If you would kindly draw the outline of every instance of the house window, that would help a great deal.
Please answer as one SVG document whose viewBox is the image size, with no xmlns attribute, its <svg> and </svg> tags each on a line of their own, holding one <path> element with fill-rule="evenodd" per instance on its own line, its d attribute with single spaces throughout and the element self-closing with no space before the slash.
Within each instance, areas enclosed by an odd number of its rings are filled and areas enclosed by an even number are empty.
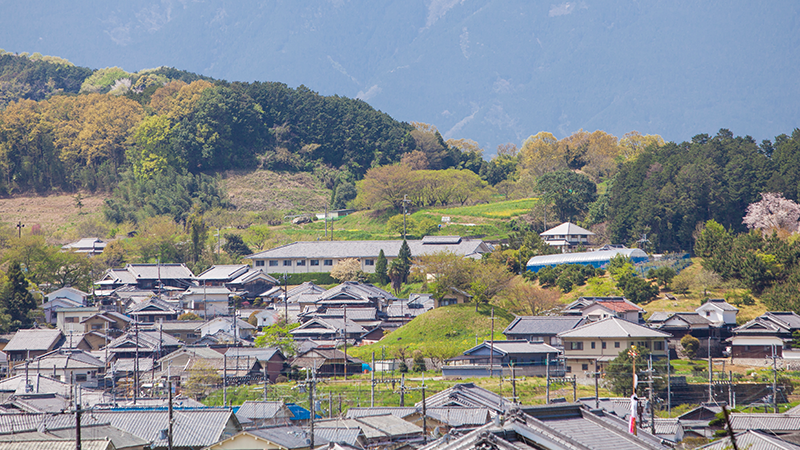
<svg viewBox="0 0 800 450">
<path fill-rule="evenodd" d="M 323 261 L 323 265 L 326 266 L 332 266 L 333 264 L 333 260 L 331 259 L 326 259 Z"/>
<path fill-rule="evenodd" d="M 186 338 L 189 339 L 194 339 L 198 337 L 197 334 L 193 333 L 187 333 Z"/>
<path fill-rule="evenodd" d="M 291 260 L 284 260 L 283 262 L 283 266 L 291 266 L 292 263 Z"/>
<path fill-rule="evenodd" d="M 614 347 L 616 348 L 620 348 L 620 341 L 619 343 L 618 341 L 614 343 Z"/>
<path fill-rule="evenodd" d="M 572 371 L 572 366 L 566 366 L 566 371 L 567 373 L 571 373 Z"/>
<path fill-rule="evenodd" d="M 304 260 L 298 260 L 296 263 L 297 266 L 304 266 L 306 265 L 306 261 Z"/>
<path fill-rule="evenodd" d="M 664 349 L 663 342 L 659 341 L 657 341 L 653 343 L 653 350 L 660 351 L 661 351 Z"/>
<path fill-rule="evenodd" d="M 75 377 L 75 381 L 78 382 L 86 382 L 87 380 L 87 375 L 85 374 L 76 374 Z"/>
<path fill-rule="evenodd" d="M 583 342 L 570 342 L 570 350 L 583 350 Z"/>
<path fill-rule="evenodd" d="M 77 323 L 76 317 L 66 317 L 65 320 L 66 323 Z"/>
<path fill-rule="evenodd" d="M 596 348 L 596 344 L 593 340 L 591 343 L 591 349 L 595 349 Z M 586 370 L 585 368 L 584 370 Z"/>
<path fill-rule="evenodd" d="M 582 369 L 583 371 L 587 371 L 588 369 L 588 364 L 582 364 Z"/>
<path fill-rule="evenodd" d="M 313 266 L 319 266 L 319 260 L 310 260 L 310 265 Z"/>
<path fill-rule="evenodd" d="M 601 345 L 602 349 L 606 349 L 606 342 L 602 342 Z"/>
<path fill-rule="evenodd" d="M 269 266 L 273 267 L 278 266 L 278 261 L 276 260 L 270 260 L 269 262 Z"/>
<path fill-rule="evenodd" d="M 366 259 L 365 261 L 365 265 L 368 266 L 374 266 L 375 263 L 374 260 L 370 259 Z"/>
<path fill-rule="evenodd" d="M 92 324 L 91 327 L 92 330 L 98 330 L 102 328 L 101 324 Z"/>
<path fill-rule="evenodd" d="M 256 260 L 255 262 L 255 266 L 257 267 L 261 267 L 265 265 L 263 260 Z"/>
</svg>

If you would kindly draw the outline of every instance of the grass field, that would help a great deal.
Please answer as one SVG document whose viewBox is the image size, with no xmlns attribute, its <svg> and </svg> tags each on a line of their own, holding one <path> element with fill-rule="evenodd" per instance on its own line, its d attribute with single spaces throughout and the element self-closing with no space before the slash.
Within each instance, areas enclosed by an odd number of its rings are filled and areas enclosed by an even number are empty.
<svg viewBox="0 0 800 450">
<path fill-rule="evenodd" d="M 443 215 L 480 217 L 494 219 L 507 219 L 528 213 L 535 205 L 539 200 L 535 198 L 529 198 L 515 200 L 503 201 L 492 203 L 450 208 L 437 209 L 436 212 Z"/>
</svg>

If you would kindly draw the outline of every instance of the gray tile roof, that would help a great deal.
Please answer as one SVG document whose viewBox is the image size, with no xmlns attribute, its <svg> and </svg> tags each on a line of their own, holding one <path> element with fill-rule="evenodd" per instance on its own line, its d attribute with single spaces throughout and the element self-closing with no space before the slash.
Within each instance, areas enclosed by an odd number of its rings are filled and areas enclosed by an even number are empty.
<svg viewBox="0 0 800 450">
<path fill-rule="evenodd" d="M 766 414 L 762 413 L 752 414 L 734 413 L 730 415 L 731 426 L 735 432 L 747 430 L 763 430 L 773 432 L 781 432 L 800 431 L 800 415 L 776 414 Z"/>
<path fill-rule="evenodd" d="M 313 317 L 302 325 L 290 331 L 293 336 L 301 337 L 310 334 L 317 334 L 320 332 L 328 332 L 332 333 L 345 329 L 345 320 L 337 318 L 331 318 Z M 353 333 L 363 333 L 367 331 L 364 327 L 352 320 L 348 317 L 346 324 L 346 331 L 348 334 Z"/>
<path fill-rule="evenodd" d="M 359 418 L 345 419 L 334 419 L 322 420 L 315 423 L 315 426 L 320 428 L 360 428 L 368 440 L 387 438 L 397 438 L 405 436 L 421 434 L 422 430 L 421 428 L 402 419 L 389 414 L 376 416 L 364 416 Z"/>
<path fill-rule="evenodd" d="M 35 358 L 31 364 L 38 369 L 42 370 L 63 369 L 96 369 L 104 367 L 104 363 L 91 355 L 81 350 L 62 350 L 58 349 Z"/>
<path fill-rule="evenodd" d="M 128 264 L 125 269 L 132 274 L 135 279 L 181 279 L 190 280 L 194 278 L 194 275 L 188 267 L 183 263 L 175 264 L 150 264 Z"/>
<path fill-rule="evenodd" d="M 234 347 L 228 349 L 225 353 L 228 358 L 237 357 L 243 358 L 244 357 L 254 358 L 259 361 L 269 361 L 275 354 L 281 351 L 277 348 L 273 347 L 255 348 L 250 348 Z"/>
<path fill-rule="evenodd" d="M 245 432 L 269 441 L 282 447 L 289 449 L 293 449 L 308 448 L 310 441 L 307 431 L 297 426 L 283 426 L 279 427 L 272 427 L 249 430 Z M 317 433 L 315 433 L 315 446 L 327 444 L 327 440 L 318 442 L 317 437 Z"/>
<path fill-rule="evenodd" d="M 445 407 L 427 407 L 426 412 L 427 416 L 453 427 L 472 426 L 480 426 L 486 424 L 489 420 L 489 410 L 485 408 Z M 377 407 L 373 408 L 366 407 L 362 408 L 350 408 L 347 413 L 346 418 L 358 418 L 363 417 L 389 414 L 404 419 L 413 414 L 422 414 L 422 409 L 418 407 Z"/>
<path fill-rule="evenodd" d="M 473 383 L 460 383 L 432 395 L 426 399 L 426 407 L 430 408 L 443 407 L 457 407 L 486 408 L 495 413 L 503 414 L 514 406 L 512 402 L 499 395 L 484 388 L 477 386 Z M 415 406 L 421 408 L 422 403 L 418 402 Z"/>
<path fill-rule="evenodd" d="M 236 413 L 237 417 L 243 417 L 249 419 L 270 419 L 275 418 L 278 413 L 285 412 L 289 417 L 293 417 L 291 411 L 287 409 L 282 401 L 245 401 L 239 408 Z"/>
<path fill-rule="evenodd" d="M 728 303 L 723 299 L 709 299 L 707 302 L 700 306 L 701 309 L 704 305 L 714 306 L 724 311 L 740 311 L 736 307 Z"/>
<path fill-rule="evenodd" d="M 3 351 L 7 353 L 10 351 L 22 351 L 27 350 L 36 351 L 49 350 L 53 348 L 57 342 L 61 339 L 62 335 L 61 331 L 57 329 L 25 329 L 23 330 L 18 330 L 14 336 L 7 344 Z"/>
<path fill-rule="evenodd" d="M 465 351 L 464 354 L 469 355 L 482 348 L 490 349 L 493 346 L 495 352 L 502 354 L 534 354 L 559 353 L 559 350 L 549 345 L 541 343 L 533 343 L 523 340 L 514 341 L 494 341 L 493 344 L 488 341 L 486 341 Z"/>
<path fill-rule="evenodd" d="M 584 317 L 568 316 L 517 316 L 502 333 L 506 335 L 556 335 L 561 332 L 573 329 L 583 323 Z"/>
<path fill-rule="evenodd" d="M 16 441 L 4 442 L 0 445 L 0 449 L 5 450 L 72 450 L 76 447 L 74 439 L 65 439 L 47 438 L 42 440 Z M 113 445 L 111 441 L 105 438 L 100 439 L 86 440 L 81 442 L 82 450 L 108 450 L 117 449 Z"/>
<path fill-rule="evenodd" d="M 301 241 L 285 245 L 247 256 L 244 259 L 306 259 L 355 258 L 376 258 L 382 249 L 389 257 L 395 257 L 399 253 L 403 240 L 387 240 L 385 241 Z M 481 240 L 475 239 L 462 238 L 448 240 L 448 242 L 458 242 L 441 244 L 427 240 L 408 240 L 407 242 L 413 256 L 418 256 L 446 251 L 459 255 L 473 257 L 492 251 L 492 247 Z"/>
<path fill-rule="evenodd" d="M 315 439 L 315 445 L 319 442 L 329 441 L 329 443 L 344 444 L 361 448 L 360 439 L 364 436 L 362 430 L 359 428 L 349 428 L 337 427 L 335 428 L 316 428 L 314 433 Z"/>
<path fill-rule="evenodd" d="M 241 275 L 249 270 L 251 266 L 244 264 L 237 264 L 235 265 L 215 265 L 196 276 L 196 280 L 200 281 L 211 280 L 230 280 Z"/>
<path fill-rule="evenodd" d="M 800 450 L 800 445 L 785 441 L 773 435 L 763 432 L 755 430 L 749 430 L 735 434 L 737 447 L 741 449 L 754 450 Z M 697 450 L 727 450 L 732 448 L 731 439 L 727 437 L 698 448 Z"/>
<path fill-rule="evenodd" d="M 572 330 L 562 332 L 557 335 L 562 338 L 586 338 L 590 337 L 609 338 L 619 337 L 656 338 L 666 338 L 671 336 L 671 334 L 655 330 L 621 319 L 614 317 L 610 317 L 605 319 L 580 326 Z"/>
<path fill-rule="evenodd" d="M 178 447 L 206 447 L 226 437 L 224 433 L 227 427 L 232 426 L 237 432 L 241 430 L 231 410 L 223 408 L 207 408 L 203 409 L 186 409 L 173 411 L 173 446 Z M 153 442 L 153 447 L 167 447 L 167 440 L 161 438 L 161 430 L 167 429 L 168 414 L 167 410 L 153 410 L 135 411 L 129 410 L 119 411 L 95 410 L 92 414 L 98 421 L 108 423 L 149 442 Z"/>
<path fill-rule="evenodd" d="M 581 227 L 576 225 L 569 222 L 565 222 L 540 234 L 542 236 L 574 235 L 590 236 L 594 236 L 594 233 Z"/>
</svg>

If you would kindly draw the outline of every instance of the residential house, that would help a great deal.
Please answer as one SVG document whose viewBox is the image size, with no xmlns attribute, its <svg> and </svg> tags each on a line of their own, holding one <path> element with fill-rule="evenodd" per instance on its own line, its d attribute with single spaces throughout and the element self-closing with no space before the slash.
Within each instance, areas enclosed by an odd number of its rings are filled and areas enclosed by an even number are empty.
<svg viewBox="0 0 800 450">
<path fill-rule="evenodd" d="M 792 442 L 775 435 L 769 430 L 764 431 L 751 429 L 735 433 L 734 438 L 737 446 L 735 448 L 746 449 L 800 450 L 800 445 L 797 444 L 799 438 L 795 435 Z M 725 437 L 718 440 L 698 448 L 696 450 L 728 450 L 734 448 L 731 438 Z"/>
<path fill-rule="evenodd" d="M 392 302 L 386 309 L 386 322 L 393 324 L 385 328 L 394 328 L 399 327 L 418 316 L 434 308 L 435 304 L 432 294 L 422 294 L 414 293 L 409 296 L 409 299 L 399 299 Z"/>
<path fill-rule="evenodd" d="M 247 428 L 258 428 L 266 426 L 285 425 L 289 424 L 294 415 L 284 402 L 280 401 L 252 401 L 248 400 L 243 403 L 236 412 L 237 419 Z"/>
<path fill-rule="evenodd" d="M 229 302 L 233 292 L 225 286 L 191 286 L 177 296 L 180 302 L 181 308 L 188 312 L 192 312 L 201 317 L 208 318 L 229 314 Z"/>
<path fill-rule="evenodd" d="M 209 450 L 245 449 L 252 450 L 311 450 L 311 440 L 309 431 L 294 425 L 285 425 L 260 428 L 249 428 L 225 440 L 219 442 L 207 448 Z M 333 445 L 336 450 L 362 450 L 364 446 L 353 447 L 347 444 L 340 444 L 326 438 L 338 440 L 344 438 L 357 444 L 366 442 L 362 432 L 358 428 L 347 430 L 334 434 L 327 432 L 331 429 L 321 429 L 317 428 L 314 432 L 314 448 L 320 448 Z"/>
<path fill-rule="evenodd" d="M 39 356 L 32 360 L 28 365 L 20 364 L 14 367 L 13 373 L 18 376 L 26 373 L 30 375 L 38 373 L 58 380 L 62 380 L 70 384 L 74 383 L 87 388 L 98 388 L 98 382 L 104 377 L 105 366 L 100 360 L 81 350 L 66 350 L 58 349 Z"/>
<path fill-rule="evenodd" d="M 176 380 L 179 386 L 185 384 L 188 380 L 191 374 L 189 370 L 193 366 L 195 361 L 200 360 L 204 361 L 222 359 L 224 354 L 216 350 L 208 347 L 192 347 L 184 346 L 160 358 L 156 362 L 156 379 L 165 378 L 169 375 L 171 379 Z"/>
<path fill-rule="evenodd" d="M 585 324 L 573 329 L 558 334 L 564 345 L 564 355 L 566 359 L 567 371 L 580 377 L 588 377 L 587 372 L 594 372 L 597 368 L 602 372 L 607 363 L 617 357 L 619 353 L 635 345 L 640 348 L 647 348 L 654 358 L 667 358 L 668 350 L 667 339 L 671 337 L 670 334 L 639 325 L 616 317 L 609 317 L 598 321 Z"/>
<path fill-rule="evenodd" d="M 518 405 L 502 396 L 472 383 L 460 383 L 426 397 L 426 408 L 451 408 L 455 407 L 468 408 L 487 408 L 492 417 L 500 415 L 505 415 L 514 410 L 518 409 Z M 422 408 L 422 401 L 415 403 L 415 407 Z"/>
<path fill-rule="evenodd" d="M 578 404 L 567 403 L 524 408 L 524 413 L 516 411 L 506 417 L 504 421 L 491 422 L 469 433 L 455 437 L 447 435 L 427 445 L 425 450 L 452 450 L 470 448 L 480 449 L 485 448 L 508 450 L 527 450 L 534 448 L 541 450 L 616 449 L 621 450 L 664 450 L 671 448 L 666 442 L 641 428 L 636 435 L 629 432 L 628 423 L 617 417 L 594 412 Z"/>
<path fill-rule="evenodd" d="M 73 251 L 77 253 L 86 254 L 89 256 L 94 256 L 102 253 L 107 245 L 105 242 L 95 237 L 91 237 L 89 238 L 83 238 L 75 242 L 74 242 L 61 246 L 62 251 Z"/>
<path fill-rule="evenodd" d="M 199 330 L 201 336 L 211 335 L 221 331 L 234 335 L 236 337 L 244 339 L 250 339 L 252 333 L 258 329 L 249 323 L 238 318 L 233 318 L 229 316 L 219 316 L 207 322 L 197 325 L 196 330 Z"/>
<path fill-rule="evenodd" d="M 337 428 L 360 429 L 363 433 L 366 440 L 366 448 L 384 448 L 390 446 L 398 446 L 403 444 L 422 443 L 423 437 L 423 428 L 390 414 L 372 416 L 364 416 L 357 418 L 345 418 L 321 420 L 315 423 L 315 429 Z"/>
<path fill-rule="evenodd" d="M 174 289 L 183 290 L 191 286 L 195 276 L 184 264 L 148 264 L 129 264 L 123 269 L 109 269 L 101 280 L 95 283 L 103 289 L 114 289 L 124 286 L 134 286 L 139 289 L 156 291 L 161 290 L 170 290 Z"/>
<path fill-rule="evenodd" d="M 22 361 L 40 356 L 57 348 L 63 341 L 63 336 L 61 330 L 57 329 L 25 329 L 18 330 L 3 350 L 6 354 L 8 358 L 9 364 L 16 364 Z"/>
<path fill-rule="evenodd" d="M 241 426 L 230 408 L 207 408 L 197 409 L 185 408 L 173 415 L 172 435 L 173 439 L 173 448 L 180 449 L 201 449 L 232 436 L 241 431 Z M 164 407 L 153 410 L 94 410 L 91 415 L 102 423 L 108 423 L 115 427 L 128 432 L 146 441 L 151 443 L 149 448 L 155 450 L 166 450 L 168 445 L 167 435 L 163 430 L 167 429 L 169 420 L 168 412 Z"/>
<path fill-rule="evenodd" d="M 45 316 L 45 321 L 50 324 L 56 325 L 56 311 L 61 308 L 73 308 L 85 306 L 89 294 L 77 289 L 70 287 L 64 287 L 45 295 L 44 302 L 42 306 Z"/>
<path fill-rule="evenodd" d="M 178 349 L 180 342 L 169 334 L 158 331 L 147 330 L 135 329 L 129 330 L 109 343 L 106 350 L 112 355 L 111 359 L 136 358 L 134 357 L 155 359 L 168 354 Z"/>
<path fill-rule="evenodd" d="M 245 264 L 243 265 L 217 265 L 213 266 L 197 276 L 195 281 L 198 286 L 226 287 L 236 294 L 246 298 L 253 299 L 279 283 L 276 279 L 262 270 L 255 269 L 249 265 Z"/>
<path fill-rule="evenodd" d="M 64 333 L 76 332 L 81 333 L 86 331 L 81 321 L 95 315 L 101 311 L 97 306 L 90 307 L 86 306 L 79 306 L 77 307 L 67 307 L 59 308 L 56 312 L 56 327 Z"/>
<path fill-rule="evenodd" d="M 635 323 L 644 323 L 644 309 L 633 303 L 623 297 L 580 297 L 575 301 L 566 306 L 562 311 L 562 315 L 572 315 L 585 317 L 590 321 L 596 321 L 611 317 L 617 317 Z"/>
<path fill-rule="evenodd" d="M 197 330 L 197 326 L 203 322 L 191 320 L 175 320 L 173 321 L 162 321 L 155 325 L 154 329 L 170 335 L 176 339 L 183 342 L 187 345 L 194 345 L 201 337 L 201 333 Z"/>
<path fill-rule="evenodd" d="M 69 349 L 80 350 L 88 352 L 93 352 L 105 347 L 112 338 L 110 338 L 105 334 L 97 332 L 88 332 L 84 333 L 68 333 L 65 337 L 63 345 L 61 345 L 60 349 L 67 350 Z"/>
<path fill-rule="evenodd" d="M 62 397 L 69 397 L 74 391 L 74 387 L 68 382 L 61 380 L 57 380 L 47 375 L 39 373 L 29 373 L 27 377 L 23 372 L 18 375 L 0 380 L 0 402 L 4 402 L 13 396 L 19 396 L 31 394 L 57 394 Z M 112 398 L 111 395 L 100 390 L 84 389 L 81 393 L 85 405 L 93 405 L 111 402 Z M 0 431 L 4 425 L 0 422 Z M 74 426 L 74 419 L 72 423 Z"/>
<path fill-rule="evenodd" d="M 460 289 L 454 287 L 450 287 L 447 292 L 443 295 L 441 299 L 434 299 L 434 304 L 435 308 L 451 305 L 460 304 L 470 303 L 473 297 L 472 295 Z"/>
<path fill-rule="evenodd" d="M 151 296 L 150 298 L 142 302 L 134 304 L 128 307 L 126 313 L 139 323 L 148 323 L 152 324 L 161 321 L 176 321 L 181 312 L 177 308 L 156 296 Z"/>
<path fill-rule="evenodd" d="M 298 354 L 291 362 L 291 366 L 311 370 L 316 369 L 317 376 L 325 377 L 334 376 L 343 376 L 346 367 L 347 374 L 356 374 L 362 372 L 363 361 L 346 354 L 341 350 L 330 348 L 317 347 Z"/>
<path fill-rule="evenodd" d="M 301 303 L 301 307 L 310 306 L 315 307 L 317 312 L 324 313 L 329 308 L 342 308 L 346 307 L 350 310 L 357 308 L 372 308 L 376 309 L 380 312 L 384 312 L 389 303 L 396 299 L 392 294 L 371 284 L 351 281 L 347 281 L 336 286 L 320 294 L 312 303 L 306 304 Z"/>
<path fill-rule="evenodd" d="M 564 251 L 581 246 L 589 246 L 589 237 L 596 235 L 590 231 L 569 222 L 565 222 L 540 234 L 544 242 L 551 246 L 559 248 Z"/>
<path fill-rule="evenodd" d="M 558 333 L 570 330 L 585 323 L 587 318 L 580 316 L 517 316 L 506 328 L 503 333 L 509 341 L 518 340 L 524 340 L 536 343 L 545 343 L 558 348 L 564 348 Z"/>
<path fill-rule="evenodd" d="M 290 304 L 296 303 L 297 304 L 309 305 L 314 303 L 319 297 L 323 293 L 327 290 L 311 282 L 303 282 L 303 283 L 290 289 L 286 286 L 277 285 L 260 294 L 264 301 L 270 300 L 276 303 L 282 303 L 285 296 Z"/>
<path fill-rule="evenodd" d="M 80 324 L 84 332 L 100 332 L 111 335 L 113 337 L 119 336 L 123 331 L 127 329 L 129 325 L 133 323 L 133 319 L 123 314 L 112 311 L 102 311 L 80 320 Z"/>
<path fill-rule="evenodd" d="M 265 366 L 270 382 L 275 383 L 278 377 L 285 374 L 288 368 L 287 359 L 281 350 L 275 347 L 249 348 L 237 347 L 233 347 L 226 350 L 225 354 L 229 359 L 233 358 L 244 359 L 253 359 L 258 361 L 262 367 L 262 371 Z"/>
<path fill-rule="evenodd" d="M 772 356 L 773 347 L 777 356 L 782 358 L 784 348 L 787 348 L 792 339 L 794 331 L 800 331 L 800 316 L 793 312 L 778 311 L 780 312 L 768 312 L 734 329 L 732 337 L 728 339 L 731 345 L 731 358 L 756 358 L 760 359 Z"/>
<path fill-rule="evenodd" d="M 706 339 L 714 334 L 713 331 L 716 327 L 712 326 L 711 322 L 706 319 L 703 315 L 695 312 L 679 312 L 670 314 L 668 318 L 655 328 L 670 334 L 674 340 L 679 340 L 688 334 L 700 339 Z"/>
<path fill-rule="evenodd" d="M 737 323 L 736 318 L 739 309 L 729 304 L 723 299 L 710 299 L 694 310 L 699 314 L 705 318 L 715 326 L 718 327 L 735 327 Z"/>
<path fill-rule="evenodd" d="M 233 346 L 239 346 L 250 347 L 254 345 L 253 341 L 245 340 L 237 334 L 235 337 L 233 334 L 223 330 L 219 330 L 213 333 L 205 335 L 195 342 L 195 346 L 208 346 L 214 348 L 227 348 Z"/>
<path fill-rule="evenodd" d="M 510 376 L 514 374 L 518 376 L 545 376 L 548 370 L 552 376 L 563 376 L 563 366 L 557 365 L 557 359 L 560 353 L 558 349 L 543 343 L 534 343 L 518 340 L 516 341 L 504 341 L 484 342 L 466 351 L 460 356 L 448 359 L 442 369 L 444 378 L 461 378 L 491 376 L 495 375 Z"/>
<path fill-rule="evenodd" d="M 380 241 L 305 241 L 292 243 L 244 257 L 253 261 L 253 266 L 257 269 L 262 269 L 270 273 L 285 273 L 330 272 L 334 265 L 344 259 L 357 258 L 361 264 L 361 270 L 367 273 L 374 273 L 376 261 L 382 249 L 389 263 L 398 256 L 403 240 Z M 464 238 L 457 236 L 427 236 L 420 240 L 406 240 L 413 256 L 419 256 L 446 251 L 465 257 L 480 258 L 482 254 L 491 252 L 494 248 L 481 240 Z"/>
<path fill-rule="evenodd" d="M 352 320 L 348 316 L 347 320 L 336 318 L 329 318 L 313 317 L 290 332 L 295 340 L 303 340 L 308 339 L 312 340 L 333 342 L 340 341 L 346 336 L 348 341 L 354 342 L 367 331 L 364 327 Z"/>
<path fill-rule="evenodd" d="M 446 433 L 455 428 L 461 432 L 483 426 L 492 419 L 487 408 L 449 407 L 426 407 L 426 421 L 429 429 L 439 428 L 441 434 Z M 357 418 L 380 415 L 391 414 L 422 428 L 423 424 L 421 408 L 413 406 L 409 407 L 352 407 L 347 410 L 346 418 Z"/>
</svg>

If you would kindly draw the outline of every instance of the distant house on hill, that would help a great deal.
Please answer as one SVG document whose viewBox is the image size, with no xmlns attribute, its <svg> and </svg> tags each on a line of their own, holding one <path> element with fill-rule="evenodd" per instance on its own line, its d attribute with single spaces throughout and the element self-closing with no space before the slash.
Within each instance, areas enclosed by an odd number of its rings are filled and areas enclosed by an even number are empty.
<svg viewBox="0 0 800 450">
<path fill-rule="evenodd" d="M 77 241 L 62 246 L 62 251 L 74 251 L 77 253 L 84 253 L 93 256 L 102 253 L 107 244 L 103 241 L 97 238 L 84 238 Z"/>
<path fill-rule="evenodd" d="M 585 246 L 589 246 L 589 236 L 596 235 L 590 231 L 569 222 L 565 222 L 540 234 L 544 241 L 551 246 L 560 248 L 564 251 L 581 245 Z"/>
</svg>

